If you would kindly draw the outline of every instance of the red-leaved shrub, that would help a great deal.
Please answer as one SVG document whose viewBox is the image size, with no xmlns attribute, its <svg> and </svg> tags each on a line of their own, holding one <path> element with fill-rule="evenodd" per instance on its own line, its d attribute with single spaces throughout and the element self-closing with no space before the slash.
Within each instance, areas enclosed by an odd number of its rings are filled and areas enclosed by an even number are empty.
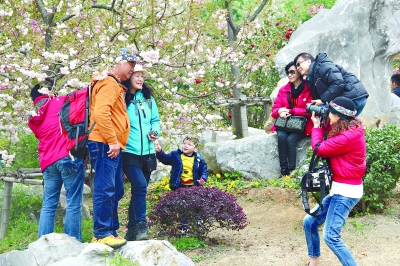
<svg viewBox="0 0 400 266">
<path fill-rule="evenodd" d="M 218 228 L 230 230 L 238 230 L 243 229 L 249 224 L 246 216 L 242 208 L 237 203 L 235 197 L 214 187 L 192 186 L 194 187 L 182 188 L 178 189 L 162 197 L 159 202 L 149 214 L 149 223 L 150 227 L 154 227 L 160 232 L 169 236 L 177 236 L 182 235 L 182 230 L 184 230 L 184 234 L 188 236 L 193 236 L 199 239 L 204 240 L 207 236 L 209 232 Z"/>
</svg>

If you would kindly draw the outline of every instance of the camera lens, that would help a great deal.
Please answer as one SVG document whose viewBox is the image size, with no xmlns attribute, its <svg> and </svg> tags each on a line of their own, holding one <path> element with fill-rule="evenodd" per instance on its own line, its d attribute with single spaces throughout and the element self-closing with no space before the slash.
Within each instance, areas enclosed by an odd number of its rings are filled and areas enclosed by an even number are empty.
<svg viewBox="0 0 400 266">
<path fill-rule="evenodd" d="M 316 116 L 320 116 L 321 114 L 321 108 L 319 106 L 313 105 L 312 105 L 311 104 L 306 107 L 306 112 L 312 114 L 312 112 L 314 112 Z"/>
</svg>

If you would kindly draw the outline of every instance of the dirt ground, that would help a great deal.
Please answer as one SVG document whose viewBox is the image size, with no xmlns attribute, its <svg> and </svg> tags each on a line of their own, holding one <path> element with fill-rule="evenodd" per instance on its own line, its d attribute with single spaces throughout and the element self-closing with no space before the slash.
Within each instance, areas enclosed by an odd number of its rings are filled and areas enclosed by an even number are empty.
<svg viewBox="0 0 400 266">
<path fill-rule="evenodd" d="M 297 196 L 298 191 L 293 191 L 277 188 L 268 188 L 262 189 L 258 188 L 249 190 L 247 194 L 238 197 L 238 202 L 243 208 L 250 223 L 243 231 L 225 231 L 211 232 L 210 237 L 217 239 L 220 245 L 183 252 L 194 260 L 193 258 L 206 257 L 194 264 L 200 266 L 220 265 L 233 266 L 286 266 L 305 265 L 308 261 L 306 245 L 302 227 L 302 220 L 305 214 L 302 208 L 300 200 Z M 383 214 L 355 218 L 349 217 L 342 231 L 342 239 L 351 251 L 359 266 L 374 266 L 378 265 L 393 266 L 400 265 L 400 192 L 395 199 L 391 200 L 388 210 Z M 321 255 L 322 265 L 327 266 L 342 265 L 321 239 Z"/>
</svg>

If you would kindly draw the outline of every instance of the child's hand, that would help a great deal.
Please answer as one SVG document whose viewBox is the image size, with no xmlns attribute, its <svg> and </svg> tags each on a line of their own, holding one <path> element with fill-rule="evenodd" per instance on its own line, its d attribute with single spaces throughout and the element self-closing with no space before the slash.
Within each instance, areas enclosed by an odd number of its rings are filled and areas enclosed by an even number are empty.
<svg viewBox="0 0 400 266">
<path fill-rule="evenodd" d="M 162 149 L 160 145 L 157 140 L 153 140 L 155 141 L 153 142 L 156 150 L 158 152 L 160 152 Z"/>
<path fill-rule="evenodd" d="M 202 178 L 196 181 L 202 186 L 207 182 Z"/>
</svg>

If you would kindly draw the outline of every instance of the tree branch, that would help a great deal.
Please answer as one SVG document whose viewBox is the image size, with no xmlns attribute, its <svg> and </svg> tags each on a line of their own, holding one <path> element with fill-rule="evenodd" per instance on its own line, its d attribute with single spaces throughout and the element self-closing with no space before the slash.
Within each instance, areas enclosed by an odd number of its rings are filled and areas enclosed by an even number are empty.
<svg viewBox="0 0 400 266">
<path fill-rule="evenodd" d="M 226 1 L 225 4 L 225 6 L 228 11 L 227 21 L 232 30 L 233 30 L 235 36 L 239 32 L 240 28 L 237 27 L 234 22 L 233 19 L 232 6 L 231 8 L 230 2 Z"/>
<path fill-rule="evenodd" d="M 122 14 L 115 9 L 111 7 L 104 5 L 94 4 L 93 3 L 92 8 L 103 9 L 111 11 L 119 15 L 120 15 Z"/>
<path fill-rule="evenodd" d="M 18 81 L 16 79 L 12 77 L 7 74 L 3 73 L 0 72 L 0 76 L 1 76 L 10 80 L 11 81 Z"/>
<path fill-rule="evenodd" d="M 47 23 L 48 21 L 48 17 L 47 12 L 43 3 L 41 0 L 35 0 L 36 4 L 38 7 L 43 19 L 46 24 L 49 24 Z"/>
<path fill-rule="evenodd" d="M 50 26 L 56 26 L 56 25 L 61 23 L 64 22 L 65 22 L 74 17 L 76 15 L 70 15 L 66 16 L 51 24 L 53 25 Z"/>
<path fill-rule="evenodd" d="M 248 20 L 249 22 L 253 22 L 263 9 L 269 0 L 263 0 L 263 1 L 258 8 L 254 13 Z"/>
<path fill-rule="evenodd" d="M 218 90 L 212 92 L 208 94 L 204 94 L 199 96 L 192 96 L 176 92 L 175 94 L 189 99 L 196 99 L 207 98 L 212 95 L 216 93 L 222 92 L 230 89 L 230 87 L 226 87 L 228 88 L 225 88 Z"/>
</svg>

